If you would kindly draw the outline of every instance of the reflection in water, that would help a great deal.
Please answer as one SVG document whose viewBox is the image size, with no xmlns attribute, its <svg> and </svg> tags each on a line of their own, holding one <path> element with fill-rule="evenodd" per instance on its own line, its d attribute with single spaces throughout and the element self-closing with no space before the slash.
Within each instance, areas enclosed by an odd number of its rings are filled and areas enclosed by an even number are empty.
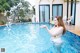
<svg viewBox="0 0 80 53">
<path fill-rule="evenodd" d="M 30 27 L 30 31 L 28 35 L 30 36 L 27 37 L 29 42 L 30 42 L 34 41 L 37 37 L 37 30 L 38 32 L 37 27 L 36 29 L 34 25 L 33 25 L 31 26 Z"/>
</svg>

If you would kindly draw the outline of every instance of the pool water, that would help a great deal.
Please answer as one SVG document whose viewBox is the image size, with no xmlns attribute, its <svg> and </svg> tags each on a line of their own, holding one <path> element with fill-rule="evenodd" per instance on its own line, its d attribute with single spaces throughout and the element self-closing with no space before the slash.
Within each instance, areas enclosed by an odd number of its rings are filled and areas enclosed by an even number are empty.
<svg viewBox="0 0 80 53">
<path fill-rule="evenodd" d="M 51 37 L 47 30 L 45 29 L 40 28 L 41 25 L 45 25 L 43 24 L 32 24 L 22 23 L 20 24 L 14 24 L 8 27 L 4 26 L 1 26 L 0 29 L 0 48 L 5 48 L 5 53 L 58 53 L 58 50 L 57 49 L 50 39 Z M 61 46 L 61 53 L 80 53 L 80 37 L 75 34 L 72 33 L 68 31 L 66 31 L 66 32 L 62 37 L 62 38 L 64 41 L 64 42 Z M 47 25 L 49 29 L 53 26 L 49 24 L 44 24 Z"/>
</svg>

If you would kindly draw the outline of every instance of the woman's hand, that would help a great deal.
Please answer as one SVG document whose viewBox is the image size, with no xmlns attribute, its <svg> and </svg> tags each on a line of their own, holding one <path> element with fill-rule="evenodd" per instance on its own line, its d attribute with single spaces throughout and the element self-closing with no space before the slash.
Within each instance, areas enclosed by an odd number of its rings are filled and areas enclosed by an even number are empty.
<svg viewBox="0 0 80 53">
<path fill-rule="evenodd" d="M 39 27 L 42 28 L 46 28 L 49 33 L 50 33 L 50 31 L 46 25 L 43 25 Z"/>
<path fill-rule="evenodd" d="M 43 28 L 47 28 L 47 26 L 45 25 L 43 25 L 39 27 Z"/>
</svg>

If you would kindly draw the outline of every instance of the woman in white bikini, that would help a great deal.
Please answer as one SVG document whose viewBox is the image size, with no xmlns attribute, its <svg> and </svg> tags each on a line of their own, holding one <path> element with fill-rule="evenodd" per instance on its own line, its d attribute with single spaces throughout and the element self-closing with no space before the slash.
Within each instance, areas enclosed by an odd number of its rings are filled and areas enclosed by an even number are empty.
<svg viewBox="0 0 80 53">
<path fill-rule="evenodd" d="M 58 16 L 54 18 L 54 27 L 50 28 L 52 29 L 47 29 L 49 28 L 45 25 L 42 25 L 41 28 L 46 28 L 48 32 L 49 32 L 51 36 L 51 40 L 57 48 L 59 51 L 60 53 L 60 47 L 63 41 L 62 41 L 61 37 L 65 32 L 66 30 L 61 16 Z M 58 46 L 59 46 L 59 47 L 58 48 Z"/>
</svg>

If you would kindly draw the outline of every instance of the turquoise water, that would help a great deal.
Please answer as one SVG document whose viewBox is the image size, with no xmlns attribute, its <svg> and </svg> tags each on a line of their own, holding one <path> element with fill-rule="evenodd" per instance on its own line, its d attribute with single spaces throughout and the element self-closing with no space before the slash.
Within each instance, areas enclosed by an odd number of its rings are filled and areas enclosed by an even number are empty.
<svg viewBox="0 0 80 53">
<path fill-rule="evenodd" d="M 49 33 L 48 33 L 46 29 L 43 29 L 39 27 L 42 25 L 44 24 L 41 24 L 30 24 L 25 23 L 21 24 L 14 24 L 9 27 L 3 26 L 0 27 L 0 48 L 5 48 L 5 52 L 8 53 L 58 53 L 58 51 L 54 44 L 51 42 L 50 38 L 51 38 Z M 62 37 L 62 38 L 64 41 L 61 47 L 61 53 L 80 53 L 80 37 L 75 35 L 75 34 L 72 33 L 68 31 L 66 31 L 66 32 Z M 50 28 L 53 26 L 49 24 L 46 24 L 45 25 L 47 25 L 49 29 Z"/>
</svg>

